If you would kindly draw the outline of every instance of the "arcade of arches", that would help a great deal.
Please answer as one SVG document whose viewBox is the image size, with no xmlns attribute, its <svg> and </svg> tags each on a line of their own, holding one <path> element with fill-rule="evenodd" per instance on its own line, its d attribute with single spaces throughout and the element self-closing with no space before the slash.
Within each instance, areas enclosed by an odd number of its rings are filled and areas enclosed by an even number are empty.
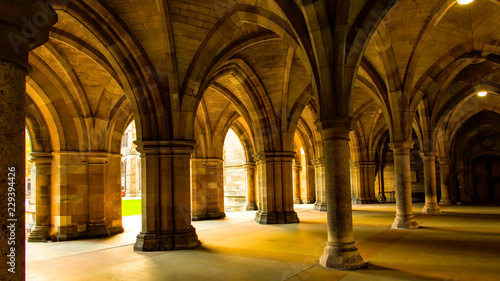
<svg viewBox="0 0 500 281">
<path fill-rule="evenodd" d="M 192 226 L 192 220 L 218 219 L 225 216 L 224 175 L 224 141 L 229 131 L 236 137 L 240 145 L 243 188 L 234 192 L 245 210 L 256 210 L 256 224 L 301 224 L 293 204 L 314 203 L 314 210 L 327 213 L 328 238 L 319 264 L 331 268 L 354 269 L 364 266 L 353 240 L 352 205 L 395 201 L 395 219 L 391 227 L 405 229 L 419 228 L 412 212 L 412 202 L 425 201 L 422 213 L 440 213 L 440 206 L 461 203 L 491 204 L 500 202 L 500 1 L 480 0 L 461 6 L 454 0 L 375 0 L 371 1 L 283 0 L 159 0 L 121 1 L 57 0 L 50 5 L 41 0 L 0 1 L 0 81 L 2 97 L 0 103 L 0 149 L 2 184 L 6 183 L 7 167 L 17 167 L 17 186 L 23 186 L 24 126 L 31 136 L 36 195 L 36 224 L 27 241 L 66 240 L 113 235 L 123 231 L 121 212 L 122 139 L 130 122 L 135 122 L 136 138 L 136 160 L 124 162 L 139 169 L 139 176 L 126 180 L 142 198 L 142 229 L 133 248 L 137 251 L 158 251 L 196 248 L 199 244 L 197 232 Z M 19 222 L 24 221 L 22 203 L 15 207 Z M 6 189 L 2 189 L 1 206 L 7 206 Z M 16 237 L 24 237 L 24 230 L 19 225 Z M 16 198 L 24 198 L 23 190 L 16 189 Z M 487 91 L 487 96 L 477 96 L 479 91 Z M 8 223 L 2 218 L 2 228 Z"/>
</svg>

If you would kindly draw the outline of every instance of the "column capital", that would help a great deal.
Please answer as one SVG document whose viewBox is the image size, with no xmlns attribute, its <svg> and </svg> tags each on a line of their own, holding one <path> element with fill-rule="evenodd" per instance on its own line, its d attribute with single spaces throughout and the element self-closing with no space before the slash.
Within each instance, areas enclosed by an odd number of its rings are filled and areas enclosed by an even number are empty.
<svg viewBox="0 0 500 281">
<path fill-rule="evenodd" d="M 295 158 L 295 154 L 297 154 L 293 151 L 278 151 L 274 152 L 265 152 L 254 155 L 254 158 L 257 164 L 258 163 L 264 161 L 274 162 L 279 161 L 279 162 L 286 161 L 293 161 Z"/>
<path fill-rule="evenodd" d="M 447 157 L 438 157 L 437 159 L 440 165 L 449 165 L 451 164 L 451 160 Z"/>
<path fill-rule="evenodd" d="M 108 159 L 109 159 L 111 155 L 110 153 L 102 152 L 87 152 L 85 153 L 86 157 L 86 162 L 89 164 L 104 164 L 108 163 Z"/>
<path fill-rule="evenodd" d="M 410 140 L 411 141 L 396 141 L 389 143 L 389 147 L 392 151 L 393 149 L 394 154 L 409 154 L 409 153 L 412 147 L 413 149 L 414 142 Z"/>
<path fill-rule="evenodd" d="M 422 152 L 421 151 L 420 155 L 424 161 L 435 161 L 436 159 L 436 154 L 437 156 L 436 152 L 424 152 L 426 151 Z"/>
<path fill-rule="evenodd" d="M 316 125 L 318 129 L 322 135 L 324 141 L 331 139 L 344 140 L 349 141 L 349 134 L 351 130 L 352 132 L 353 124 L 352 117 L 340 117 L 333 120 L 316 121 Z"/>
<path fill-rule="evenodd" d="M 194 149 L 196 142 L 195 140 L 181 140 L 159 141 L 156 140 L 152 141 L 135 141 L 134 143 L 137 145 L 136 150 L 141 153 L 141 156 L 148 155 L 191 155 Z"/>
<path fill-rule="evenodd" d="M 196 162 L 200 162 L 205 166 L 217 166 L 224 161 L 222 159 L 214 158 L 192 158 L 191 161 Z"/>
<path fill-rule="evenodd" d="M 321 158 L 317 158 L 312 161 L 314 166 L 316 167 L 317 166 L 324 166 L 325 164 L 325 158 L 323 157 L 319 157 Z"/>
<path fill-rule="evenodd" d="M 31 160 L 34 164 L 35 162 L 35 165 L 46 165 L 51 164 L 52 160 L 52 153 L 48 152 L 32 152 L 31 154 L 30 152 Z"/>
<path fill-rule="evenodd" d="M 0 11 L 5 11 L 0 13 L 0 59 L 17 64 L 29 70 L 28 55 L 30 51 L 48 41 L 49 30 L 57 21 L 57 13 L 53 10 L 48 1 L 23 0 L 21 1 L 0 1 Z"/>
<path fill-rule="evenodd" d="M 255 169 L 256 164 L 253 162 L 246 162 L 248 163 L 244 163 L 243 166 L 244 169 L 248 170 L 253 169 L 251 170 Z"/>
<path fill-rule="evenodd" d="M 302 170 L 302 166 L 300 165 L 294 165 L 293 164 L 292 169 L 294 172 L 301 171 Z"/>
</svg>

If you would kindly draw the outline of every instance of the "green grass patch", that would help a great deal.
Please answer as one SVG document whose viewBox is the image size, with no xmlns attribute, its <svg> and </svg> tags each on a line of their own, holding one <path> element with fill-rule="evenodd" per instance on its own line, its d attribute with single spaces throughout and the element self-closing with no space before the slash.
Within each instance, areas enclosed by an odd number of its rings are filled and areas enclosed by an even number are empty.
<svg viewBox="0 0 500 281">
<path fill-rule="evenodd" d="M 141 199 L 133 199 L 129 200 L 122 200 L 122 216 L 129 216 L 138 215 L 142 214 L 142 208 Z"/>
</svg>

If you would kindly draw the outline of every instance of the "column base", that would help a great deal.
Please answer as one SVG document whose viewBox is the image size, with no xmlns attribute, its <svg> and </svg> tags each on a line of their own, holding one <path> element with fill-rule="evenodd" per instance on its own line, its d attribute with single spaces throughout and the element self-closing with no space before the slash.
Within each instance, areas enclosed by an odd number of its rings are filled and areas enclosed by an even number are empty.
<svg viewBox="0 0 500 281">
<path fill-rule="evenodd" d="M 352 198 L 352 204 L 371 204 L 378 203 L 378 200 L 375 198 Z"/>
<path fill-rule="evenodd" d="M 422 210 L 422 213 L 426 213 L 431 214 L 441 213 L 441 211 L 438 204 L 425 204 Z"/>
<path fill-rule="evenodd" d="M 257 206 L 255 202 L 249 202 L 245 203 L 244 209 L 247 211 L 249 211 L 258 210 Z"/>
<path fill-rule="evenodd" d="M 221 219 L 227 216 L 226 215 L 224 212 L 212 212 L 210 213 L 195 215 L 193 213 L 192 217 L 192 221 L 212 220 L 214 220 Z"/>
<path fill-rule="evenodd" d="M 196 232 L 194 228 L 186 231 L 179 231 L 173 235 L 170 233 L 161 233 L 159 234 L 155 232 L 141 232 L 137 237 L 136 243 L 134 245 L 134 251 L 165 251 L 172 250 L 189 249 L 196 248 L 200 243 L 197 236 Z"/>
<path fill-rule="evenodd" d="M 316 202 L 313 209 L 319 211 L 326 212 L 327 210 L 327 208 L 326 203 L 322 202 Z"/>
<path fill-rule="evenodd" d="M 325 267 L 343 270 L 354 270 L 362 268 L 365 264 L 354 243 L 343 244 L 331 243 L 327 242 L 327 246 L 325 247 L 324 252 L 320 258 L 319 264 Z"/>
<path fill-rule="evenodd" d="M 408 215 L 404 216 L 396 215 L 395 221 L 393 223 L 391 227 L 391 228 L 396 229 L 415 229 L 419 227 L 413 216 L 414 215 Z"/>
<path fill-rule="evenodd" d="M 449 198 L 447 197 L 442 197 L 439 203 L 439 205 L 444 206 L 450 206 L 452 204 Z"/>
<path fill-rule="evenodd" d="M 312 198 L 309 198 L 303 203 L 308 204 L 314 204 L 316 200 L 315 201 L 314 197 L 310 197 Z"/>
<path fill-rule="evenodd" d="M 295 198 L 294 200 L 294 204 L 302 204 L 302 202 L 301 198 Z"/>
<path fill-rule="evenodd" d="M 277 212 L 265 212 L 259 211 L 256 213 L 255 222 L 256 222 L 260 224 L 280 224 L 299 223 L 299 219 L 296 212 L 295 211 Z"/>
<path fill-rule="evenodd" d="M 87 235 L 89 238 L 93 238 L 110 236 L 110 233 L 104 222 L 102 223 L 89 223 L 87 226 Z"/>
<path fill-rule="evenodd" d="M 34 228 L 29 235 L 27 241 L 30 242 L 48 242 L 46 241 L 50 239 L 49 233 L 50 227 L 48 226 L 35 226 Z"/>
</svg>

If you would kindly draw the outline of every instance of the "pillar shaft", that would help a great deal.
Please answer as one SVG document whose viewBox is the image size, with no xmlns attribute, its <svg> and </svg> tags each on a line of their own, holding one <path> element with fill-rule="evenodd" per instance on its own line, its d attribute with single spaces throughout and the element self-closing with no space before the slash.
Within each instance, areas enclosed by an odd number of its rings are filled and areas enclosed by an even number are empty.
<svg viewBox="0 0 500 281">
<path fill-rule="evenodd" d="M 305 166 L 306 168 L 306 173 L 307 189 L 307 193 L 306 204 L 311 204 L 315 203 L 315 196 L 316 192 L 315 187 L 315 172 L 314 165 L 309 164 Z"/>
<path fill-rule="evenodd" d="M 0 160 L 0 179 L 2 195 L 0 199 L 0 206 L 3 210 L 0 220 L 0 229 L 2 229 L 2 236 L 0 248 L 2 254 L 0 258 L 0 280 L 24 280 L 25 238 L 25 166 L 25 79 L 27 70 L 16 64 L 0 60 Z"/>
<path fill-rule="evenodd" d="M 436 181 L 436 169 L 435 165 L 436 153 L 423 153 L 421 156 L 423 160 L 424 172 L 425 199 L 425 204 L 423 208 L 422 213 L 441 213 L 439 206 L 437 202 Z"/>
<path fill-rule="evenodd" d="M 295 152 L 269 152 L 267 153 L 262 153 L 256 156 L 257 166 L 259 178 L 258 186 L 259 190 L 258 194 L 259 198 L 258 202 L 259 210 L 256 215 L 255 221 L 261 224 L 270 224 L 297 223 L 299 220 L 293 206 L 292 166 L 292 162 Z"/>
<path fill-rule="evenodd" d="M 194 148 L 194 141 L 145 141 L 137 143 L 137 151 L 141 152 L 142 192 L 142 229 L 134 246 L 135 251 L 157 251 L 195 248 L 199 243 L 195 229 L 191 224 L 190 175 L 190 156 Z"/>
<path fill-rule="evenodd" d="M 323 130 L 323 136 L 325 160 L 326 193 L 327 207 L 328 240 L 324 252 L 319 261 L 322 266 L 343 269 L 356 269 L 361 267 L 365 264 L 355 245 L 353 234 L 352 211 L 350 177 L 350 163 L 349 134 L 350 128 L 334 128 L 327 131 Z"/>
<path fill-rule="evenodd" d="M 394 153 L 394 168 L 396 196 L 396 217 L 394 223 L 392 224 L 392 228 L 405 229 L 409 229 L 418 228 L 418 225 L 414 218 L 412 211 L 411 177 L 410 170 L 410 150 L 413 145 L 413 142 L 396 142 L 389 144 Z"/>
<path fill-rule="evenodd" d="M 256 204 L 255 189 L 255 164 L 253 163 L 247 163 L 243 166 L 246 172 L 246 184 L 247 196 L 245 206 L 245 210 L 247 211 L 256 210 L 258 209 Z"/>
<path fill-rule="evenodd" d="M 441 194 L 441 198 L 439 204 L 444 206 L 451 205 L 450 196 L 449 197 L 450 177 L 450 163 L 451 163 L 448 158 L 438 158 L 439 163 L 440 167 L 440 180 Z"/>
<path fill-rule="evenodd" d="M 315 174 L 316 196 L 316 201 L 314 205 L 314 210 L 322 211 L 325 212 L 327 211 L 326 204 L 326 192 L 325 185 L 326 187 L 325 178 L 325 158 L 323 157 L 314 160 Z"/>
<path fill-rule="evenodd" d="M 33 152 L 31 155 L 31 160 L 34 164 L 35 167 L 34 171 L 35 181 L 35 186 L 32 186 L 32 189 L 35 189 L 36 198 L 35 215 L 35 225 L 28 237 L 28 242 L 46 242 L 50 237 L 49 233 L 50 231 L 50 193 L 51 171 L 51 167 L 52 157 L 51 153 Z"/>
<path fill-rule="evenodd" d="M 299 165 L 294 165 L 292 169 L 293 169 L 293 175 L 294 195 L 294 204 L 302 204 L 301 193 L 301 173 L 302 167 Z"/>
<path fill-rule="evenodd" d="M 353 163 L 352 167 L 357 171 L 357 185 L 355 188 L 355 195 L 352 199 L 353 203 L 364 204 L 376 203 L 378 202 L 375 196 L 375 162 L 363 161 Z"/>
<path fill-rule="evenodd" d="M 192 171 L 191 177 L 192 179 L 192 204 L 192 219 L 195 220 L 218 219 L 225 217 L 224 206 L 223 160 L 218 159 L 191 159 Z"/>
<path fill-rule="evenodd" d="M 385 165 L 381 164 L 379 164 L 378 169 L 379 191 L 380 200 L 381 202 L 385 202 L 387 201 L 387 197 L 385 195 L 384 176 L 384 172 L 383 172 Z"/>
</svg>

